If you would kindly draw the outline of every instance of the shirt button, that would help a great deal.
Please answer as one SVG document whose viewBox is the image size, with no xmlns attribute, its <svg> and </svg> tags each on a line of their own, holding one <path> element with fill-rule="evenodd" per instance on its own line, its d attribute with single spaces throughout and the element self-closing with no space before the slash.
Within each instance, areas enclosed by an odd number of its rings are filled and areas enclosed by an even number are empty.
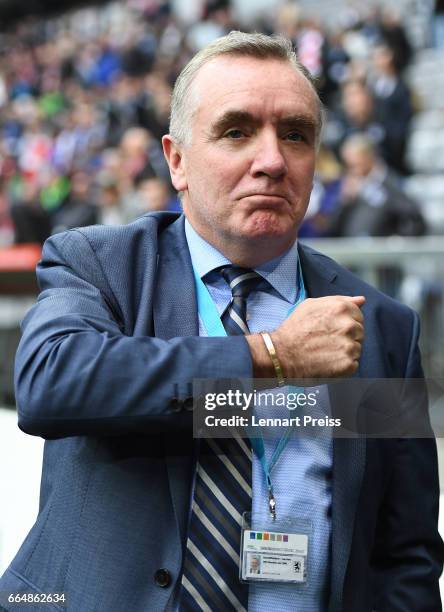
<svg viewBox="0 0 444 612">
<path fill-rule="evenodd" d="M 154 579 L 156 584 L 160 587 L 164 588 L 168 587 L 171 583 L 171 576 L 170 571 L 164 568 L 161 568 L 156 571 L 154 575 Z"/>
</svg>

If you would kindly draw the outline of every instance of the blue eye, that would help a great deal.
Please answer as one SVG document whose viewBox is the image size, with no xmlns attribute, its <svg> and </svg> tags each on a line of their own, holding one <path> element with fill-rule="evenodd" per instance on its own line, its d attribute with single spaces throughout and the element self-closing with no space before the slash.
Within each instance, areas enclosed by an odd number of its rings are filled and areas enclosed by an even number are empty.
<svg viewBox="0 0 444 612">
<path fill-rule="evenodd" d="M 287 139 L 295 142 L 304 141 L 305 139 L 303 135 L 299 132 L 295 132 L 290 132 L 286 137 Z"/>
<path fill-rule="evenodd" d="M 244 135 L 242 131 L 238 129 L 231 129 L 224 134 L 225 137 L 233 139 L 238 139 L 243 137 Z"/>
</svg>

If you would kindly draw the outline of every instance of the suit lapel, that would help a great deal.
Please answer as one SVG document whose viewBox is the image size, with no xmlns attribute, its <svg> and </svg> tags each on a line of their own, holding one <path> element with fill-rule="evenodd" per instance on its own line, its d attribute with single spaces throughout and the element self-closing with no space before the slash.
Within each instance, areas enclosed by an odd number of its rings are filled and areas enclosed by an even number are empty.
<svg viewBox="0 0 444 612">
<path fill-rule="evenodd" d="M 153 304 L 154 336 L 167 340 L 175 337 L 196 336 L 199 334 L 195 291 L 191 260 L 184 231 L 184 217 L 182 216 L 161 233 L 159 240 L 156 285 Z M 189 440 L 183 439 L 179 441 L 173 437 L 165 436 L 167 466 L 172 500 L 181 541 L 179 546 L 183 551 L 190 499 L 190 491 L 194 460 L 194 446 L 190 429 Z"/>
<path fill-rule="evenodd" d="M 353 438 L 333 439 L 332 517 L 331 594 L 329 608 L 331 612 L 342 609 L 342 595 L 346 571 L 349 558 L 359 495 L 365 468 L 366 442 L 364 438 Z M 331 295 L 353 295 L 353 288 L 342 280 L 326 257 L 306 247 L 299 246 L 299 251 L 306 290 L 309 297 L 321 297 Z M 356 388 L 350 392 L 350 388 L 340 382 L 329 386 L 329 392 L 333 416 L 342 415 L 354 430 L 356 423 L 360 397 L 360 390 Z"/>
<path fill-rule="evenodd" d="M 169 339 L 174 337 L 193 336 L 198 335 L 197 307 L 191 259 L 189 252 L 184 229 L 184 218 L 182 215 L 162 233 L 159 240 L 159 245 L 157 267 L 157 282 L 154 294 L 153 312 L 155 337 Z"/>
</svg>

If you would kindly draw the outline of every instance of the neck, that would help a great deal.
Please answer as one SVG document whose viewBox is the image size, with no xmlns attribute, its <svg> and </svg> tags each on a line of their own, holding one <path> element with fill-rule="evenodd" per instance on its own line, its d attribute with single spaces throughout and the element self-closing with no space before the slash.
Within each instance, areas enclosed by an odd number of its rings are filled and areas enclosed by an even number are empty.
<svg viewBox="0 0 444 612">
<path fill-rule="evenodd" d="M 245 241 L 239 240 L 228 242 L 215 239 L 211 240 L 204 236 L 202 237 L 224 255 L 227 259 L 235 265 L 246 268 L 256 268 L 262 264 L 277 258 L 283 255 L 289 250 L 296 240 L 296 235 L 284 241 L 283 239 L 275 240 L 269 237 L 257 238 L 253 240 Z"/>
<path fill-rule="evenodd" d="M 219 249 L 233 264 L 240 267 L 253 269 L 265 263 L 278 258 L 285 254 L 293 244 L 291 243 L 284 248 L 267 252 L 262 251 L 259 246 L 255 253 L 245 252 L 238 250 L 234 253 L 232 250 L 224 251 Z"/>
<path fill-rule="evenodd" d="M 286 235 L 267 235 L 251 237 L 243 236 L 235 236 L 233 237 L 213 231 L 207 227 L 202 228 L 191 222 L 188 216 L 187 221 L 192 228 L 201 238 L 218 251 L 233 264 L 241 267 L 254 268 L 284 255 L 295 243 L 297 236 L 297 229 Z"/>
</svg>

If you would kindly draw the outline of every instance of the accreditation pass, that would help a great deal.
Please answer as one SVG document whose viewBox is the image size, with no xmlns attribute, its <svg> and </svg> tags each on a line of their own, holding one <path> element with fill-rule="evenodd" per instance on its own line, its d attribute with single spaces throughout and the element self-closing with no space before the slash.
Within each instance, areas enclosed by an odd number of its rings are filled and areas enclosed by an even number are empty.
<svg viewBox="0 0 444 612">
<path fill-rule="evenodd" d="M 282 533 L 267 531 L 257 531 L 246 529 L 242 531 L 241 566 L 241 580 L 248 581 L 267 581 L 304 583 L 307 578 L 308 535 L 299 533 Z"/>
</svg>

